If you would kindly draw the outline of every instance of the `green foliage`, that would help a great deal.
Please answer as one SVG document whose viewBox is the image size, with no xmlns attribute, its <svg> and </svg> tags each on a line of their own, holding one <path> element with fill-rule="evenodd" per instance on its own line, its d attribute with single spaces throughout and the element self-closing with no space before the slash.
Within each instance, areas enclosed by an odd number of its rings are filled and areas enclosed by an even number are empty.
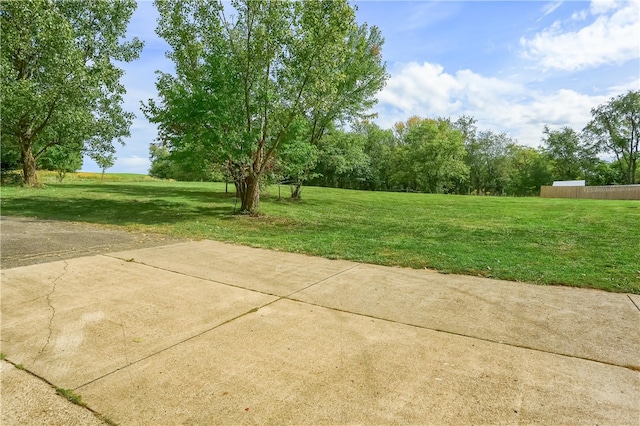
<svg viewBox="0 0 640 426">
<path fill-rule="evenodd" d="M 4 174 L 7 171 L 19 170 L 21 167 L 21 156 L 20 149 L 14 144 L 9 142 L 9 137 L 2 137 L 0 140 L 0 168 Z"/>
<path fill-rule="evenodd" d="M 585 128 L 585 132 L 597 149 L 602 152 L 613 154 L 624 178 L 624 184 L 633 184 L 638 182 L 637 164 L 640 159 L 640 91 L 631 91 L 613 98 L 607 103 L 592 109 L 591 112 L 593 119 Z"/>
<path fill-rule="evenodd" d="M 102 171 L 103 177 L 106 171 L 106 170 L 114 165 L 116 159 L 114 153 L 109 152 L 107 153 L 102 153 L 98 155 L 94 155 L 93 158 Z"/>
<path fill-rule="evenodd" d="M 319 148 L 319 155 L 317 171 L 319 176 L 317 181 L 322 183 L 327 186 L 351 188 L 360 188 L 367 177 L 369 165 L 369 159 L 364 150 L 366 139 L 364 135 L 352 132 L 347 132 L 339 130 L 333 130 L 321 142 Z"/>
<path fill-rule="evenodd" d="M 112 420 L 107 416 L 105 415 L 100 414 L 99 413 L 98 418 L 105 423 L 110 426 L 115 426 L 118 424 Z"/>
<path fill-rule="evenodd" d="M 288 132 L 282 139 L 280 148 L 266 168 L 265 175 L 269 183 L 287 183 L 292 185 L 292 197 L 298 198 L 303 182 L 332 187 L 357 189 L 490 195 L 507 195 L 526 196 L 539 194 L 541 185 L 549 185 L 554 180 L 586 179 L 589 185 L 624 184 L 625 159 L 606 162 L 596 157 L 594 147 L 569 127 L 551 131 L 546 125 L 543 131 L 544 147 L 536 149 L 519 145 L 506 134 L 476 129 L 474 117 L 462 116 L 453 123 L 448 119 L 425 119 L 414 117 L 403 123 L 396 123 L 394 130 L 384 129 L 366 120 L 353 123 L 350 130 L 339 130 L 330 125 L 325 128 L 320 139 L 314 139 L 313 122 L 306 117 L 299 116 L 292 123 Z M 159 177 L 194 181 L 203 180 L 208 181 L 225 179 L 219 164 L 209 158 L 204 144 L 184 144 L 171 150 L 160 144 L 152 144 L 150 151 L 152 162 L 151 175 Z M 226 165 L 230 176 L 237 178 L 233 171 L 237 163 L 228 159 Z M 460 137 L 464 148 L 460 150 Z"/>
<path fill-rule="evenodd" d="M 234 206 L 234 194 L 226 194 L 224 183 L 191 183 L 130 179 L 99 183 L 97 174 L 92 180 L 72 180 L 71 176 L 62 184 L 52 183 L 35 193 L 22 187 L 3 187 L 0 198 L 3 215 L 16 215 L 114 225 L 133 231 L 166 233 L 174 236 L 195 239 L 205 238 L 274 249 L 372 263 L 436 269 L 445 272 L 460 273 L 547 284 L 559 284 L 640 293 L 638 274 L 637 243 L 640 238 L 640 227 L 630 225 L 640 222 L 640 208 L 637 201 L 631 201 L 465 196 L 379 192 L 307 187 L 302 201 L 290 202 L 271 196 L 263 197 L 261 217 L 230 216 Z"/>
<path fill-rule="evenodd" d="M 151 164 L 149 175 L 155 177 L 165 179 L 172 179 L 180 181 L 218 181 L 225 180 L 225 171 L 221 165 L 213 163 L 208 157 L 206 152 L 202 152 L 202 146 L 195 146 L 193 150 L 177 149 L 170 151 L 159 144 L 152 143 L 149 150 L 150 154 Z"/>
<path fill-rule="evenodd" d="M 570 180 L 585 179 L 590 173 L 597 166 L 599 162 L 592 147 L 587 146 L 576 132 L 569 127 L 565 127 L 560 130 L 550 130 L 548 126 L 545 126 L 543 133 L 544 154 L 550 159 L 554 180 Z"/>
<path fill-rule="evenodd" d="M 544 185 L 551 185 L 553 181 L 551 166 L 544 156 L 538 151 L 532 148 L 516 145 L 509 145 L 507 148 L 509 152 L 511 172 L 511 176 L 507 186 L 507 193 L 512 195 L 521 196 L 526 196 L 539 195 L 541 186 Z"/>
<path fill-rule="evenodd" d="M 150 176 L 163 179 L 168 179 L 173 178 L 171 169 L 172 163 L 167 149 L 158 144 L 152 143 L 149 149 L 149 153 L 151 164 L 149 171 Z"/>
<path fill-rule="evenodd" d="M 295 145 L 288 144 L 289 154 L 283 152 L 299 119 L 309 120 L 308 140 L 296 139 L 296 152 L 301 153 L 302 143 L 316 145 L 332 122 L 355 118 L 374 104 L 374 95 L 382 86 L 386 78 L 380 55 L 382 39 L 377 29 L 357 25 L 353 10 L 346 0 L 303 2 L 254 1 L 232 1 L 233 13 L 228 20 L 221 3 L 196 0 L 156 0 L 160 16 L 157 32 L 172 48 L 168 55 L 176 64 L 176 75 L 160 74 L 157 84 L 161 102 L 150 101 L 144 108 L 145 115 L 160 126 L 160 139 L 169 152 L 201 152 L 213 164 L 224 164 L 233 178 L 242 201 L 241 211 L 258 211 L 260 179 L 274 172 L 279 162 L 301 160 L 291 151 Z M 299 168 L 304 169 L 314 161 L 302 161 Z M 200 148 L 184 149 L 188 146 Z"/>
<path fill-rule="evenodd" d="M 588 185 L 598 186 L 609 185 L 620 185 L 624 183 L 625 179 L 621 166 L 617 160 L 609 163 L 601 160 L 598 160 L 591 165 L 587 171 L 586 178 Z"/>
<path fill-rule="evenodd" d="M 508 146 L 514 144 L 513 140 L 503 133 L 497 134 L 491 131 L 478 131 L 475 126 L 475 121 L 472 117 L 462 116 L 452 125 L 463 133 L 465 148 L 465 162 L 469 169 L 469 177 L 465 193 L 483 195 L 487 194 L 500 195 L 506 194 L 507 185 L 512 176 L 514 169 L 510 167 L 512 163 L 509 155 Z"/>
<path fill-rule="evenodd" d="M 465 152 L 462 133 L 458 130 L 453 128 L 448 120 L 440 119 L 423 119 L 419 117 L 412 117 L 405 123 L 396 124 L 395 129 L 398 145 L 396 157 L 398 164 L 394 167 L 396 174 L 395 178 L 405 189 L 435 193 L 447 193 L 467 179 L 469 168 L 464 162 Z"/>
<path fill-rule="evenodd" d="M 294 199 L 300 199 L 302 186 L 304 182 L 313 177 L 317 176 L 316 167 L 318 160 L 318 147 L 310 142 L 310 129 L 307 121 L 303 119 L 299 118 L 292 125 L 291 130 L 287 136 L 283 141 L 282 146 L 278 155 L 278 165 L 276 169 L 277 176 L 276 181 L 284 183 L 290 184 L 292 189 L 291 196 Z"/>
<path fill-rule="evenodd" d="M 392 189 L 392 157 L 396 143 L 391 130 L 381 128 L 375 124 L 367 121 L 359 122 L 355 127 L 355 132 L 363 135 L 365 139 L 364 151 L 368 158 L 369 166 L 368 175 L 363 183 L 363 189 L 376 190 L 388 190 Z"/>
<path fill-rule="evenodd" d="M 79 170 L 82 166 L 83 162 L 82 151 L 76 147 L 73 147 L 61 145 L 55 145 L 46 151 L 39 159 L 37 164 L 39 169 L 49 170 L 57 172 L 59 181 L 62 182 L 67 173 Z"/>
<path fill-rule="evenodd" d="M 25 0 L 21 1 L 4 1 L 0 4 L 1 52 L 0 57 L 1 129 L 3 144 L 8 143 L 20 154 L 25 183 L 30 186 L 36 184 L 36 160 L 55 145 L 75 150 L 84 147 L 90 154 L 110 149 L 114 139 L 122 142 L 122 137 L 127 135 L 133 115 L 123 111 L 121 107 L 124 88 L 119 82 L 123 71 L 115 66 L 115 61 L 130 61 L 138 57 L 143 44 L 135 38 L 129 42 L 121 42 L 136 4 L 133 0 L 99 0 L 88 2 L 65 0 Z"/>
</svg>

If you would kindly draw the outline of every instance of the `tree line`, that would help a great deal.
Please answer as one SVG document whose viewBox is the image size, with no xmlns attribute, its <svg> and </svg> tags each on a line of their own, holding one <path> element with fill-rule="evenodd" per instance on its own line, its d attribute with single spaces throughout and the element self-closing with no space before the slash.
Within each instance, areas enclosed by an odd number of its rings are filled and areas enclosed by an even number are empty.
<svg viewBox="0 0 640 426">
<path fill-rule="evenodd" d="M 285 146 L 268 171 L 265 182 L 291 184 L 291 197 L 300 197 L 302 184 L 353 189 L 461 194 L 526 196 L 539 194 L 541 185 L 548 185 L 557 180 L 586 180 L 588 185 L 632 184 L 640 182 L 637 170 L 640 112 L 640 93 L 631 91 L 592 109 L 592 119 L 580 133 L 569 127 L 554 130 L 544 126 L 540 147 L 536 148 L 521 145 L 507 134 L 478 129 L 474 117 L 462 116 L 454 121 L 449 118 L 428 119 L 415 116 L 384 130 L 368 119 L 353 123 L 348 130 L 331 127 L 317 143 L 310 145 L 292 143 Z M 220 163 L 191 152 L 182 152 L 160 142 L 151 144 L 150 151 L 152 161 L 151 176 L 181 180 L 223 180 L 226 172 Z M 608 161 L 601 159 L 603 155 L 611 157 Z"/>
<path fill-rule="evenodd" d="M 592 110 L 592 121 L 579 133 L 567 128 L 558 131 L 545 128 L 542 149 L 520 146 L 507 135 L 477 129 L 474 118 L 411 118 L 388 129 L 380 129 L 367 114 L 376 102 L 376 95 L 389 77 L 381 54 L 384 41 L 378 27 L 356 23 L 354 7 L 346 0 L 292 1 L 266 0 L 231 0 L 231 9 L 221 1 L 189 0 L 155 0 L 159 15 L 155 32 L 171 46 L 166 55 L 175 63 L 174 73 L 157 73 L 157 97 L 142 104 L 142 113 L 159 128 L 158 140 L 150 147 L 151 175 L 184 180 L 227 179 L 234 183 L 244 212 L 258 212 L 261 188 L 272 182 L 292 184 L 292 197 L 300 197 L 304 183 L 374 190 L 418 191 L 440 193 L 531 195 L 553 179 L 587 179 L 590 184 L 636 183 L 637 174 L 640 92 L 625 93 Z M 137 60 L 143 44 L 138 39 L 126 40 L 126 29 L 136 5 L 135 0 L 96 0 L 88 3 L 71 0 L 28 0 L 0 2 L 1 37 L 0 64 L 2 171 L 19 166 L 25 185 L 37 186 L 36 168 L 51 168 L 61 172 L 77 170 L 84 154 L 90 155 L 104 170 L 114 164 L 115 143 L 128 136 L 133 114 L 122 109 L 124 88 L 119 81 L 123 74 L 116 62 Z M 614 160 L 607 163 L 597 158 L 604 152 Z"/>
</svg>

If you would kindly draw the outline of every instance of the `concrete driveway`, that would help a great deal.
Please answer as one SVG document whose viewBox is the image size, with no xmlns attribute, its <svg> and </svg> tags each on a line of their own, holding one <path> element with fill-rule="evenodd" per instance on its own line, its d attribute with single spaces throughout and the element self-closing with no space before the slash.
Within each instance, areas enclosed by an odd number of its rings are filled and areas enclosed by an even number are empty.
<svg viewBox="0 0 640 426">
<path fill-rule="evenodd" d="M 90 410 L 121 425 L 235 424 L 640 424 L 640 300 L 639 296 L 571 288 L 540 286 L 416 270 L 382 267 L 237 246 L 211 241 L 190 241 L 93 255 L 1 270 L 1 349 L 7 360 L 2 365 L 2 424 L 24 424 L 24 419 L 46 419 L 33 424 L 100 424 L 90 411 L 62 400 L 47 383 L 79 394 Z"/>
</svg>

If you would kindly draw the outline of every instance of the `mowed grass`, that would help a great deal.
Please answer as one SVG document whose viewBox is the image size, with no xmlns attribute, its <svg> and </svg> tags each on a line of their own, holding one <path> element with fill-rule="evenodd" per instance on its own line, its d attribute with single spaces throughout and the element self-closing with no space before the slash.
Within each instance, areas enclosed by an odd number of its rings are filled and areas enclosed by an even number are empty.
<svg viewBox="0 0 640 426">
<path fill-rule="evenodd" d="M 261 200 L 261 217 L 252 217 L 232 214 L 237 207 L 232 184 L 226 194 L 224 183 L 187 183 L 153 180 L 149 178 L 106 175 L 103 182 L 98 175 L 95 179 L 70 179 L 62 183 L 48 183 L 41 190 L 12 186 L 1 187 L 2 214 L 94 223 L 138 231 L 157 232 L 179 237 L 211 239 L 280 250 L 371 263 L 419 268 L 431 268 L 446 273 L 457 273 L 544 284 L 558 284 L 640 294 L 640 201 L 625 201 L 490 197 L 371 192 L 309 187 L 303 189 L 303 201 L 289 201 L 287 187 L 281 187 L 283 199 L 278 199 L 278 187 L 270 187 Z"/>
</svg>

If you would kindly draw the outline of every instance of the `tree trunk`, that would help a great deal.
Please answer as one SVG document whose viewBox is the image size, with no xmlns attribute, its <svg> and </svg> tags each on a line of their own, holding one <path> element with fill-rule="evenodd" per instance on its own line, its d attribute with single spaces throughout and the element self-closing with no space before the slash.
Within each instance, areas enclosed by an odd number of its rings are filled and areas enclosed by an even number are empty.
<svg viewBox="0 0 640 426">
<path fill-rule="evenodd" d="M 36 164 L 31 147 L 31 142 L 26 140 L 21 140 L 21 156 L 23 168 L 23 181 L 26 186 L 34 187 L 38 185 L 37 177 L 36 172 Z"/>
<path fill-rule="evenodd" d="M 260 188 L 259 183 L 260 177 L 255 175 L 245 176 L 240 193 L 242 203 L 240 211 L 246 214 L 256 214 L 259 209 Z"/>
<path fill-rule="evenodd" d="M 293 199 L 299 200 L 301 197 L 301 195 L 302 183 L 297 183 L 292 186 L 291 197 Z"/>
<path fill-rule="evenodd" d="M 629 156 L 628 154 L 629 161 L 626 163 L 628 164 L 626 184 L 635 184 L 636 173 L 637 163 L 635 158 L 636 154 L 633 149 L 632 143 L 629 150 Z"/>
</svg>

